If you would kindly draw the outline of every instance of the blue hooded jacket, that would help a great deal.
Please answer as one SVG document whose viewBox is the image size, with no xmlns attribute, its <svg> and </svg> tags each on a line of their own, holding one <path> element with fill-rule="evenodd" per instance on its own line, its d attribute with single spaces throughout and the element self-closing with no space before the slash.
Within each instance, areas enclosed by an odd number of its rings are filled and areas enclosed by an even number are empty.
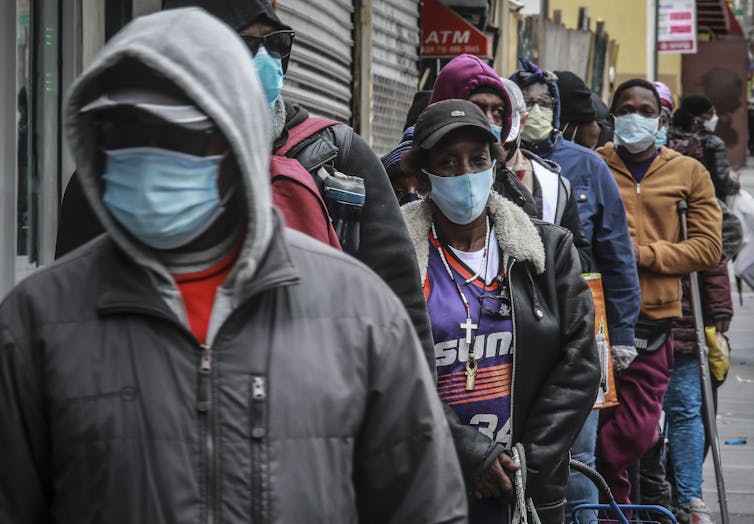
<svg viewBox="0 0 754 524">
<path fill-rule="evenodd" d="M 560 103 L 556 77 L 552 73 L 543 70 L 525 58 L 520 58 L 523 70 L 510 76 L 522 89 L 538 81 L 547 84 L 550 95 L 556 99 L 553 120 L 553 131 L 549 137 L 533 147 L 537 154 L 560 165 L 560 174 L 570 181 L 577 202 L 583 235 L 591 245 L 592 271 L 601 273 L 606 302 L 609 336 L 612 345 L 635 345 L 634 326 L 638 318 L 641 305 L 640 289 L 634 251 L 628 228 L 624 204 L 616 183 L 606 163 L 593 151 L 563 138 L 558 129 Z"/>
</svg>

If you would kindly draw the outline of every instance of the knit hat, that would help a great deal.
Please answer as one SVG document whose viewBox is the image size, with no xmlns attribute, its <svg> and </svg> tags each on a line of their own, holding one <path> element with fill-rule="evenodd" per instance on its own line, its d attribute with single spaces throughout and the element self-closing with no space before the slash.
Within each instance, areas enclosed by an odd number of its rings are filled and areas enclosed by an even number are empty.
<svg viewBox="0 0 754 524">
<path fill-rule="evenodd" d="M 661 108 L 668 113 L 672 114 L 675 108 L 675 104 L 674 100 L 673 95 L 669 87 L 665 84 L 661 82 L 652 82 L 660 98 Z"/>
<path fill-rule="evenodd" d="M 712 109 L 714 105 L 712 101 L 707 96 L 701 95 L 689 95 L 682 98 L 680 108 L 687 112 L 693 116 L 698 116 Z"/>
<path fill-rule="evenodd" d="M 410 126 L 405 131 L 399 144 L 390 152 L 381 158 L 384 167 L 390 179 L 396 178 L 402 176 L 403 174 L 399 167 L 401 158 L 405 152 L 410 150 L 413 144 L 414 126 Z"/>
<path fill-rule="evenodd" d="M 561 100 L 561 110 L 560 117 L 562 122 L 567 122 L 575 124 L 583 124 L 595 121 L 596 117 L 591 98 L 591 91 L 580 77 L 569 71 L 556 71 L 552 72 L 557 76 L 557 82 Z"/>
</svg>

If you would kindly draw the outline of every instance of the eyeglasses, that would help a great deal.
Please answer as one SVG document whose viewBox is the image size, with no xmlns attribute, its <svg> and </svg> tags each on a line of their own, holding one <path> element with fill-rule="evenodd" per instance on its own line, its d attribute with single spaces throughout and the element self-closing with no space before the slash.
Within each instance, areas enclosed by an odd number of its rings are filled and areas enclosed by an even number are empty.
<svg viewBox="0 0 754 524">
<path fill-rule="evenodd" d="M 264 46 L 268 53 L 274 58 L 282 59 L 288 57 L 290 54 L 295 34 L 293 30 L 282 30 L 267 34 L 263 36 L 240 35 L 253 55 L 256 55 L 260 47 Z"/>
<path fill-rule="evenodd" d="M 206 156 L 210 148 L 212 139 L 217 131 L 215 127 L 205 130 L 193 130 L 170 124 L 152 126 L 128 122 L 104 120 L 98 123 L 99 144 L 101 149 L 110 150 L 140 147 L 154 147 L 188 154 L 196 156 Z"/>
<path fill-rule="evenodd" d="M 554 108 L 555 104 L 555 98 L 548 95 L 543 95 L 535 98 L 525 97 L 525 103 L 528 111 L 530 109 L 535 105 L 538 105 L 543 108 Z"/>
</svg>

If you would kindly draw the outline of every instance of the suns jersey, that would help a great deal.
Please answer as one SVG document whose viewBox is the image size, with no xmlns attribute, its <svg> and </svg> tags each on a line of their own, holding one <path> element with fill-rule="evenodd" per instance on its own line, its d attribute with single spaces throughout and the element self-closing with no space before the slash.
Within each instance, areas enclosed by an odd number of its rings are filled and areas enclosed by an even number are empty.
<svg viewBox="0 0 754 524">
<path fill-rule="evenodd" d="M 430 251 L 424 291 L 433 335 L 438 379 L 437 388 L 441 399 L 453 409 L 463 424 L 470 425 L 491 439 L 501 443 L 508 449 L 510 441 L 510 398 L 512 375 L 512 325 L 509 296 L 503 270 L 499 272 L 499 277 L 488 286 L 481 277 L 464 284 L 473 274 L 450 249 L 444 250 L 446 259 L 469 304 L 471 321 L 479 326 L 472 334 L 471 349 L 466 342 L 466 331 L 460 326 L 467 320 L 465 306 L 440 257 L 438 245 L 430 233 Z M 485 499 L 470 502 L 470 519 L 472 523 L 507 522 L 507 506 L 496 500 Z M 465 391 L 465 367 L 468 360 L 469 350 L 473 351 L 478 365 L 474 391 Z"/>
</svg>

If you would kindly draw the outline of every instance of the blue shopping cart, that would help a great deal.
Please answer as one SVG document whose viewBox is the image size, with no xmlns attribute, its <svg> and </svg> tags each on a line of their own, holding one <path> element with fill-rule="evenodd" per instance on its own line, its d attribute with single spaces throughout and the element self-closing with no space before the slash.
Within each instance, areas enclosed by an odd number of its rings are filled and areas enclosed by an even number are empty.
<svg viewBox="0 0 754 524">
<path fill-rule="evenodd" d="M 580 461 L 571 459 L 569 464 L 571 469 L 581 473 L 595 484 L 603 498 L 608 500 L 608 504 L 586 504 L 577 506 L 573 511 L 572 518 L 573 524 L 679 524 L 672 513 L 664 507 L 652 505 L 628 505 L 618 504 L 614 499 L 610 489 L 603 477 L 596 471 Z"/>
</svg>

